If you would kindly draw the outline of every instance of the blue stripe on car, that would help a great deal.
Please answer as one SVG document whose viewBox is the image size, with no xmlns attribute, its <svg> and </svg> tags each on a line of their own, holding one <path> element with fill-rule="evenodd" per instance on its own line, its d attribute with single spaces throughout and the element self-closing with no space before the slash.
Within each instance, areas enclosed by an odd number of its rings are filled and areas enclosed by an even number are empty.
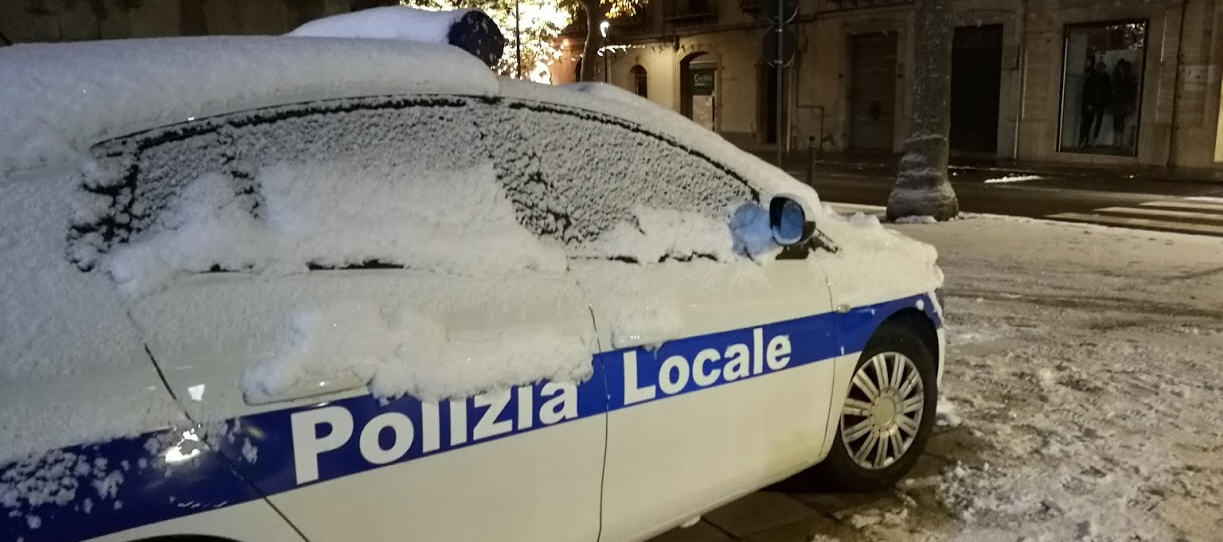
<svg viewBox="0 0 1223 542">
<path fill-rule="evenodd" d="M 250 501 L 300 487 L 608 412 L 730 383 L 726 374 L 710 380 L 714 369 L 727 370 L 730 345 L 746 345 L 754 365 L 744 379 L 814 363 L 862 350 L 877 326 L 890 315 L 907 308 L 919 308 L 938 328 L 943 324 L 928 295 L 922 294 L 839 313 L 829 313 L 667 342 L 655 349 L 633 348 L 595 354 L 592 376 L 576 386 L 542 383 L 467 399 L 430 403 L 407 397 L 384 401 L 368 395 L 257 414 L 187 429 L 168 429 L 96 444 L 79 445 L 57 450 L 31 461 L 0 465 L 0 539 L 30 542 L 82 540 L 161 521 Z M 789 337 L 784 367 L 780 355 L 774 356 L 777 365 L 760 361 L 771 338 Z M 343 428 L 329 422 L 351 420 L 351 433 L 337 446 L 324 445 L 329 433 Z M 706 358 L 705 384 L 697 382 L 694 362 L 699 354 Z M 320 445 L 308 455 L 295 447 L 294 423 L 298 448 L 305 442 Z M 364 447 L 358 444 L 360 432 L 368 429 L 372 434 Z M 636 375 L 626 375 L 627 360 L 635 361 Z M 625 397 L 631 390 L 653 390 L 653 395 L 641 394 Z M 482 419 L 494 408 L 502 411 L 494 418 Z M 774 355 L 783 351 L 779 340 Z M 672 371 L 659 373 L 665 364 Z"/>
</svg>

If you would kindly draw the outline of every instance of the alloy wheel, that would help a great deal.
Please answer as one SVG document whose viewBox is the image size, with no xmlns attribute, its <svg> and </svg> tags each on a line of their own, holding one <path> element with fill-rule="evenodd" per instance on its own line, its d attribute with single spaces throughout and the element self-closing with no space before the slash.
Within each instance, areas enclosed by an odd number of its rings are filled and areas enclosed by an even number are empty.
<svg viewBox="0 0 1223 542">
<path fill-rule="evenodd" d="M 917 438 L 925 404 L 925 391 L 915 363 L 909 357 L 897 352 L 881 352 L 859 366 L 853 377 L 850 391 L 843 408 L 840 423 L 841 439 L 850 457 L 859 467 L 869 470 L 879 470 L 891 465 L 905 454 Z"/>
</svg>

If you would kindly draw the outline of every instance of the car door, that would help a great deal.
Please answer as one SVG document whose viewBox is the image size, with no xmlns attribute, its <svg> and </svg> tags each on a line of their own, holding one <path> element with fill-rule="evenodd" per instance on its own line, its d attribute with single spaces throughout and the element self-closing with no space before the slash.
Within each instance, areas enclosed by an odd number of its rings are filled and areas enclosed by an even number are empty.
<svg viewBox="0 0 1223 542">
<path fill-rule="evenodd" d="M 832 381 L 833 331 L 828 290 L 821 269 L 805 250 L 789 251 L 767 264 L 743 255 L 763 247 L 747 247 L 768 223 L 762 195 L 733 172 L 675 139 L 623 121 L 584 111 L 526 103 L 517 108 L 530 118 L 515 124 L 535 127 L 532 134 L 516 139 L 531 150 L 536 175 L 561 202 L 572 256 L 569 268 L 592 307 L 603 350 L 595 359 L 595 372 L 604 375 L 609 393 L 607 454 L 603 490 L 602 540 L 638 539 L 812 463 L 823 445 Z"/>
<path fill-rule="evenodd" d="M 515 215 L 532 202 L 507 198 L 504 160 L 465 142 L 479 139 L 485 100 L 437 96 L 308 103 L 196 121 L 99 145 L 99 178 L 89 182 L 100 196 L 126 189 L 131 198 L 102 198 L 94 204 L 112 208 L 75 231 L 99 232 L 72 240 L 79 263 L 108 273 L 129 295 L 131 311 L 170 390 L 199 427 L 188 439 L 213 445 L 309 540 L 596 540 L 606 423 L 606 389 L 590 365 L 598 344 L 585 295 L 565 267 L 565 255 L 519 224 Z"/>
<path fill-rule="evenodd" d="M 777 261 L 767 265 L 700 262 L 652 263 L 594 262 L 579 268 L 583 290 L 602 294 L 593 302 L 597 325 L 615 348 L 596 357 L 596 365 L 605 368 L 609 394 L 608 443 L 604 492 L 603 536 L 607 540 L 640 539 L 810 465 L 823 447 L 833 379 L 834 331 L 829 298 L 820 270 L 811 260 Z"/>
</svg>

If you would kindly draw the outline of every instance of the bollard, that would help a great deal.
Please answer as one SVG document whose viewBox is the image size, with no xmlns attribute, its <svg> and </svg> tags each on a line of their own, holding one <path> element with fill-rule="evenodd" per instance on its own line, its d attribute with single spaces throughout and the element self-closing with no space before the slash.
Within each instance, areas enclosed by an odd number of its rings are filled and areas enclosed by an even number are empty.
<svg viewBox="0 0 1223 542">
<path fill-rule="evenodd" d="M 808 140 L 808 155 L 806 177 L 806 182 L 809 186 L 813 186 L 816 155 L 816 151 L 815 147 L 816 137 L 815 135 L 809 135 Z"/>
</svg>

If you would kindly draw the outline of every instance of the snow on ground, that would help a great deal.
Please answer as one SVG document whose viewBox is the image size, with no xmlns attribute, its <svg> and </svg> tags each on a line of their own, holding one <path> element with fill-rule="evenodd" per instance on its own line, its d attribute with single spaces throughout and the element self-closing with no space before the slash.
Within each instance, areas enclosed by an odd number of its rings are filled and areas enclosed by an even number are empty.
<svg viewBox="0 0 1223 542">
<path fill-rule="evenodd" d="M 1009 174 L 1002 177 L 985 179 L 984 184 L 993 184 L 1010 183 L 1031 181 L 1044 179 L 1043 177 L 1038 175 L 1025 175 Z"/>
<path fill-rule="evenodd" d="M 1216 540 L 1223 523 L 1223 325 L 1223 239 L 1001 217 L 980 216 L 941 224 L 899 226 L 898 230 L 937 246 L 946 278 L 949 349 L 942 403 L 952 408 L 927 451 L 949 461 L 903 482 L 890 506 L 867 509 L 845 520 L 868 540 Z"/>
<path fill-rule="evenodd" d="M 938 221 L 933 216 L 927 215 L 909 215 L 896 218 L 893 222 L 897 224 L 931 224 Z"/>
</svg>

